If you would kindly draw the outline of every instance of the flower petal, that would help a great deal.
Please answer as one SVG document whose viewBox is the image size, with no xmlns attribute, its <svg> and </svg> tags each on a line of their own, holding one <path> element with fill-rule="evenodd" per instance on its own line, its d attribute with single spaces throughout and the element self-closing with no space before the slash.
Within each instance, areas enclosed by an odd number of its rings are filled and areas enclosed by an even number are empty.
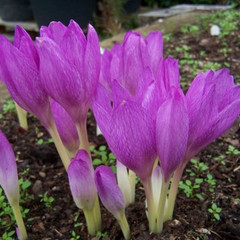
<svg viewBox="0 0 240 240">
<path fill-rule="evenodd" d="M 118 160 L 128 168 L 135 172 L 143 180 L 150 176 L 152 171 L 154 162 L 156 158 L 156 149 L 154 119 L 148 115 L 146 111 L 137 103 L 129 101 L 123 101 L 113 112 L 112 117 L 110 121 L 109 128 L 109 137 L 108 142 L 109 146 L 114 154 Z"/>
<path fill-rule="evenodd" d="M 10 203 L 17 202 L 19 201 L 19 191 L 18 178 L 16 160 L 13 150 L 5 135 L 0 130 L 0 184 L 4 190 L 7 196 Z"/>
<path fill-rule="evenodd" d="M 162 59 L 163 57 L 163 39 L 162 35 L 160 31 L 155 31 L 157 32 L 151 32 L 145 39 L 147 42 L 147 46 L 150 58 L 150 63 L 149 63 L 153 72 L 156 77 L 157 75 L 158 69 L 161 57 Z"/>
<path fill-rule="evenodd" d="M 69 166 L 67 171 L 69 180 L 70 188 L 75 202 L 78 207 L 82 209 L 86 209 L 91 210 L 94 206 L 95 201 L 97 196 L 97 192 L 93 177 L 93 173 L 89 166 L 89 162 L 90 160 L 88 155 L 84 150 L 80 150 L 75 158 L 72 159 Z"/>
<path fill-rule="evenodd" d="M 51 100 L 51 108 L 55 123 L 56 123 L 57 129 L 63 143 L 68 150 L 69 152 L 76 153 L 79 147 L 79 140 L 77 130 L 74 123 L 73 122 L 69 115 L 64 109 L 61 105 L 52 99 Z"/>
<path fill-rule="evenodd" d="M 118 215 L 124 208 L 125 210 L 125 204 L 122 192 L 121 191 L 117 184 L 115 176 L 111 168 L 107 166 L 99 166 L 95 171 L 94 178 L 98 192 L 100 198 L 103 204 L 108 210 L 110 212 L 118 219 Z"/>
<path fill-rule="evenodd" d="M 186 107 L 185 101 L 185 97 L 180 90 L 174 89 L 173 97 L 165 101 L 160 107 L 157 114 L 157 120 L 156 122 L 157 126 L 156 130 L 157 142 L 157 148 L 160 162 L 162 170 L 164 174 L 165 181 L 167 182 L 174 171 L 182 160 L 185 154 L 188 140 L 189 122 L 188 113 Z"/>
</svg>

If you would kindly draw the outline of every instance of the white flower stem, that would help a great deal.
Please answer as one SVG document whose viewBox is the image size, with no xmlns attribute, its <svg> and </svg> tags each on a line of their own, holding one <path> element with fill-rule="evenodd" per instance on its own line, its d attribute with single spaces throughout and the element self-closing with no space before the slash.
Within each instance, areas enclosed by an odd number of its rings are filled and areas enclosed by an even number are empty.
<svg viewBox="0 0 240 240">
<path fill-rule="evenodd" d="M 16 110 L 17 112 L 17 116 L 19 121 L 20 127 L 21 127 L 26 130 L 28 130 L 27 114 L 27 112 L 22 108 L 14 101 Z"/>
<path fill-rule="evenodd" d="M 53 120 L 51 126 L 48 127 L 48 130 L 53 140 L 57 150 L 59 154 L 65 168 L 67 170 L 68 167 L 70 163 L 70 161 L 69 157 L 61 140 L 58 132 L 54 121 Z"/>
<path fill-rule="evenodd" d="M 136 179 L 136 175 L 134 171 L 133 173 L 133 171 L 129 169 L 128 175 L 129 179 L 130 186 L 131 190 L 131 198 L 130 203 L 134 203 L 135 201 L 135 191 Z"/>
<path fill-rule="evenodd" d="M 165 183 L 164 175 L 162 172 L 162 183 L 160 197 L 157 213 L 158 214 L 157 219 L 157 228 L 156 232 L 158 233 L 162 232 L 163 227 L 164 215 L 165 204 L 166 202 L 167 192 L 169 184 L 169 180 L 166 182 Z"/>
<path fill-rule="evenodd" d="M 99 202 L 98 195 L 96 198 L 95 204 L 93 210 L 95 225 L 97 233 L 99 231 L 101 231 L 101 215 Z"/>
<path fill-rule="evenodd" d="M 125 207 L 127 207 L 131 202 L 131 188 L 130 181 L 127 169 L 120 161 L 117 161 L 116 165 L 117 177 L 118 185 L 122 192 L 124 199 L 125 203 Z"/>
<path fill-rule="evenodd" d="M 171 220 L 173 216 L 173 214 L 175 203 L 176 197 L 178 190 L 178 186 L 182 176 L 183 170 L 184 170 L 186 165 L 188 161 L 186 161 L 184 160 L 178 167 L 175 171 L 173 177 L 169 193 L 168 202 L 168 206 L 164 217 L 164 221 Z"/>
<path fill-rule="evenodd" d="M 147 205 L 147 213 L 149 225 L 149 228 L 150 232 L 156 233 L 157 229 L 156 228 L 157 218 L 156 214 L 157 210 L 157 206 L 155 206 L 154 198 L 152 189 L 152 185 L 151 176 L 150 178 L 145 180 L 146 181 L 142 181 L 143 183 L 144 188 L 146 197 Z"/>
<path fill-rule="evenodd" d="M 125 212 L 124 210 L 120 213 L 120 217 L 117 218 L 117 220 L 120 226 L 125 239 L 127 240 L 130 239 L 130 230 L 129 225 L 126 218 Z"/>
<path fill-rule="evenodd" d="M 88 230 L 88 232 L 91 236 L 95 236 L 97 232 L 97 230 L 95 220 L 93 208 L 92 210 L 84 209 L 83 208 L 84 215 L 85 217 Z"/>
<path fill-rule="evenodd" d="M 79 148 L 79 149 L 83 149 L 87 151 L 90 157 L 91 157 L 90 151 L 89 148 L 88 134 L 87 133 L 86 121 L 82 122 L 80 122 L 76 124 L 76 126 L 79 138 L 80 143 Z"/>
<path fill-rule="evenodd" d="M 13 211 L 16 221 L 19 231 L 20 235 L 20 240 L 27 240 L 27 234 L 25 226 L 23 220 L 22 215 L 20 209 L 19 202 L 14 202 L 16 203 L 11 204 Z"/>
</svg>

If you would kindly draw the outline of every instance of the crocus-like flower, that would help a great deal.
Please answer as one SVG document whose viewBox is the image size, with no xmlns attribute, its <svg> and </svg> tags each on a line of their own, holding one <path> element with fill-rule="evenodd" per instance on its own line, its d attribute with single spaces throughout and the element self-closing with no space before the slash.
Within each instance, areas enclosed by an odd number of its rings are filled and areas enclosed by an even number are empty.
<svg viewBox="0 0 240 240">
<path fill-rule="evenodd" d="M 19 189 L 18 178 L 16 160 L 13 150 L 10 144 L 4 134 L 0 131 L 0 184 L 4 190 L 4 191 L 13 210 L 15 217 L 19 230 L 20 239 L 22 240 L 26 240 L 27 238 L 27 233 L 25 227 L 20 210 L 19 203 Z"/>
<path fill-rule="evenodd" d="M 18 178 L 16 160 L 11 146 L 4 134 L 0 131 L 0 183 L 4 190 L 7 196 L 9 201 L 12 203 L 18 202 L 19 200 L 19 191 Z"/>
<path fill-rule="evenodd" d="M 79 146 L 79 140 L 77 130 L 72 120 L 69 115 L 62 106 L 52 99 L 51 100 L 51 108 L 52 112 L 56 125 L 58 131 L 62 141 L 64 145 L 67 149 L 69 153 L 72 157 L 75 156 Z"/>
<path fill-rule="evenodd" d="M 181 90 L 173 88 L 169 90 L 169 99 L 167 100 L 159 107 L 157 115 L 156 127 L 157 146 L 159 158 L 160 163 L 162 171 L 162 181 L 160 198 L 159 202 L 157 222 L 156 228 L 156 232 L 161 232 L 163 227 L 164 213 L 166 200 L 170 177 L 181 162 L 183 160 L 186 150 L 188 138 L 189 124 L 189 119 L 187 110 L 186 105 L 185 97 Z"/>
<path fill-rule="evenodd" d="M 32 113 L 39 118 L 46 128 L 51 124 L 49 117 L 50 106 L 47 94 L 41 85 L 39 78 L 39 72 L 38 70 L 39 60 L 37 52 L 30 37 L 23 28 L 17 26 L 15 30 L 14 42 L 13 46 L 5 37 L 0 35 L 0 66 L 4 83 L 5 83 L 12 97 L 17 104 L 27 111 Z"/>
<path fill-rule="evenodd" d="M 189 126 L 189 119 L 187 110 L 185 97 L 182 91 L 172 88 L 170 92 L 171 97 L 167 100 L 159 107 L 157 115 L 156 128 L 157 149 L 158 149 L 159 160 L 161 164 L 161 168 L 163 172 L 165 182 L 168 182 L 172 174 L 178 166 L 183 159 L 186 151 L 188 138 Z"/>
<path fill-rule="evenodd" d="M 186 155 L 189 159 L 195 155 L 210 143 L 226 131 L 234 122 L 239 115 L 240 111 L 240 86 L 235 86 L 233 77 L 230 74 L 228 69 L 222 69 L 216 72 L 210 70 L 206 73 L 201 73 L 197 75 L 190 87 L 186 95 L 186 98 L 188 107 L 190 123 L 188 146 Z"/>
<path fill-rule="evenodd" d="M 69 163 L 69 159 L 67 153 L 66 153 L 59 136 L 53 119 L 50 107 L 49 98 L 46 92 L 41 85 L 39 74 L 39 57 L 33 42 L 30 37 L 24 29 L 18 26 L 15 28 L 14 45 L 13 45 L 4 37 L 0 35 L 0 71 L 4 81 L 12 97 L 16 103 L 28 112 L 32 113 L 37 116 L 53 138 L 55 145 L 66 168 Z"/>
<path fill-rule="evenodd" d="M 63 106 L 63 107 L 69 114 L 75 123 L 79 133 L 80 143 L 80 149 L 88 149 L 88 145 L 86 133 L 86 123 L 87 113 L 90 107 L 93 96 L 95 94 L 98 82 L 100 70 L 100 48 L 97 34 L 91 25 L 88 26 L 88 33 L 86 38 L 78 24 L 72 20 L 67 27 L 58 22 L 54 22 L 50 23 L 49 27 L 43 27 L 40 31 L 40 38 L 37 39 L 37 46 L 40 58 L 40 67 L 41 81 L 46 91 L 52 98 Z"/>
<path fill-rule="evenodd" d="M 123 45 L 116 44 L 112 51 L 106 51 L 102 58 L 102 67 L 98 89 L 93 105 L 93 111 L 97 122 L 113 153 L 120 162 L 133 171 L 139 176 L 143 183 L 147 200 L 149 225 L 151 231 L 156 231 L 156 207 L 152 190 L 152 183 L 151 179 L 154 163 L 157 157 L 156 131 L 157 121 L 157 113 L 160 106 L 171 97 L 170 89 L 173 88 L 180 92 L 178 62 L 171 58 L 165 59 L 162 58 L 162 42 L 160 33 L 153 33 L 145 39 L 138 34 L 130 32 L 126 34 Z M 158 49 L 159 57 L 151 53 L 152 49 Z M 172 173 L 167 168 L 165 163 L 164 171 L 167 170 L 167 179 Z M 170 170 L 173 171 L 180 159 L 174 159 L 176 162 Z M 169 158 L 160 160 L 167 162 Z M 157 137 L 160 138 L 160 132 Z M 159 130 L 162 127 L 158 126 Z M 168 150 L 170 152 L 170 145 Z"/>
<path fill-rule="evenodd" d="M 174 174 L 169 196 L 168 207 L 165 219 L 171 219 L 173 212 L 178 186 L 180 180 L 184 169 L 189 160 L 206 146 L 226 131 L 234 122 L 239 115 L 240 111 L 240 86 L 235 86 L 233 78 L 229 73 L 229 69 L 221 69 L 220 71 L 214 72 L 210 70 L 205 73 L 199 73 L 194 80 L 189 89 L 186 95 L 187 106 L 189 115 L 189 135 L 186 153 L 184 159 L 176 170 Z"/>
<path fill-rule="evenodd" d="M 139 85 L 139 81 L 142 79 L 141 75 L 145 67 L 150 67 L 152 71 L 154 76 L 157 76 L 159 65 L 163 55 L 163 41 L 162 36 L 160 32 L 152 32 L 144 39 L 140 34 L 129 31 L 124 38 L 123 45 L 115 44 L 111 51 L 107 50 L 103 53 L 101 68 L 100 81 L 111 93 L 111 84 L 115 79 L 125 87 L 132 95 L 136 95 L 137 89 L 145 86 L 149 84 L 152 79 L 147 79 Z"/>
<path fill-rule="evenodd" d="M 75 158 L 72 159 L 69 166 L 67 171 L 69 180 L 70 187 L 75 204 L 76 203 L 77 207 L 83 210 L 87 223 L 89 234 L 94 235 L 100 230 L 101 226 L 101 220 L 98 200 L 96 187 L 94 182 L 93 173 L 93 169 L 91 165 L 91 161 L 88 153 L 84 150 L 79 150 Z"/>
<path fill-rule="evenodd" d="M 98 193 L 103 204 L 108 210 L 112 213 L 119 223 L 123 232 L 125 239 L 129 239 L 130 235 L 130 231 L 125 215 L 125 203 L 123 195 L 119 187 L 118 187 L 114 173 L 110 167 L 104 166 L 99 166 L 95 171 L 94 178 L 98 192 Z"/>
</svg>

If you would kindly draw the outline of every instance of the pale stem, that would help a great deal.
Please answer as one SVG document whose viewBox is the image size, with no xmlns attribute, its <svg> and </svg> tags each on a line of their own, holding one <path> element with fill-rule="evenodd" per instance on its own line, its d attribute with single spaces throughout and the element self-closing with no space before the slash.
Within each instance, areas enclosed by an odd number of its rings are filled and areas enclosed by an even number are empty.
<svg viewBox="0 0 240 240">
<path fill-rule="evenodd" d="M 89 144 L 87 130 L 86 121 L 82 121 L 84 122 L 80 122 L 76 124 L 76 126 L 79 138 L 80 143 L 79 148 L 79 149 L 83 149 L 87 151 L 89 155 L 90 156 L 91 156 L 89 146 Z"/>
<path fill-rule="evenodd" d="M 129 224 L 128 224 L 124 210 L 120 213 L 120 217 L 117 218 L 117 220 L 120 226 L 125 239 L 127 240 L 130 239 L 130 231 Z"/>
<path fill-rule="evenodd" d="M 178 186 L 182 176 L 183 170 L 184 170 L 186 165 L 188 161 L 183 161 L 178 167 L 175 171 L 173 177 L 169 193 L 168 202 L 168 206 L 164 217 L 164 221 L 171 220 L 173 216 L 173 214 L 175 203 L 176 197 L 178 190 Z"/>
<path fill-rule="evenodd" d="M 149 225 L 149 228 L 150 232 L 156 233 L 156 228 L 157 218 L 156 214 L 157 210 L 155 205 L 153 193 L 152 188 L 152 184 L 151 177 L 143 181 L 142 180 L 144 188 L 146 197 L 147 207 L 147 213 Z"/>
<path fill-rule="evenodd" d="M 132 197 L 130 181 L 127 169 L 125 165 L 124 165 L 119 161 L 118 160 L 116 165 L 117 175 L 117 179 L 118 185 L 122 192 L 125 202 L 125 207 L 126 207 L 131 203 L 131 199 Z"/>
<path fill-rule="evenodd" d="M 76 151 L 70 151 L 66 148 L 65 148 L 68 155 L 70 159 L 76 156 Z"/>
<path fill-rule="evenodd" d="M 95 236 L 98 230 L 97 229 L 95 219 L 94 213 L 94 209 L 88 210 L 90 209 L 83 209 L 83 210 L 85 217 L 88 230 L 88 232 L 91 236 Z"/>
<path fill-rule="evenodd" d="M 128 176 L 129 176 L 129 180 L 131 191 L 131 199 L 130 203 L 134 203 L 135 201 L 135 191 L 136 179 L 136 175 L 134 171 L 133 173 L 133 171 L 129 169 Z"/>
<path fill-rule="evenodd" d="M 16 203 L 11 204 L 13 211 L 16 221 L 19 231 L 20 235 L 20 240 L 26 240 L 27 238 L 27 234 L 25 226 L 23 220 L 22 215 L 20 209 L 19 203 L 18 202 L 14 202 Z"/>
<path fill-rule="evenodd" d="M 98 197 L 97 195 L 93 210 L 94 217 L 96 230 L 97 232 L 100 231 L 101 233 L 101 215 L 99 201 Z"/>
<path fill-rule="evenodd" d="M 67 170 L 70 163 L 70 161 L 69 157 L 61 140 L 58 132 L 54 121 L 53 120 L 51 126 L 48 127 L 48 130 L 53 140 L 57 150 L 59 154 L 65 168 Z"/>
<path fill-rule="evenodd" d="M 17 111 L 17 115 L 19 122 L 20 125 L 23 129 L 28 130 L 27 114 L 27 112 L 22 108 L 14 101 L 16 110 Z"/>
<path fill-rule="evenodd" d="M 169 184 L 169 179 L 166 183 L 165 180 L 163 172 L 162 174 L 162 183 L 160 197 L 157 213 L 158 213 L 157 220 L 157 229 L 156 233 L 158 233 L 162 232 L 163 227 L 164 213 L 165 206 L 167 194 L 167 192 Z"/>
</svg>

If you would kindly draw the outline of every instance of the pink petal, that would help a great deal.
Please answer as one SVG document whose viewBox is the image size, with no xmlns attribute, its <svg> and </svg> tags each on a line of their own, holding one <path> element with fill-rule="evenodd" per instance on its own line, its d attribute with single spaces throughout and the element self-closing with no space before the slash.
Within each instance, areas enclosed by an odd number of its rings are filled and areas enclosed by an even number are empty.
<svg viewBox="0 0 240 240">
<path fill-rule="evenodd" d="M 173 97 L 165 101 L 160 107 L 157 114 L 157 119 L 156 123 L 157 125 L 156 131 L 157 141 L 157 146 L 161 167 L 164 174 L 165 181 L 167 182 L 170 177 L 184 157 L 186 150 L 188 138 L 189 124 L 188 112 L 185 106 L 185 97 L 180 90 L 175 89 L 173 93 Z"/>
<path fill-rule="evenodd" d="M 163 56 L 163 38 L 161 32 L 157 31 L 155 32 L 151 32 L 145 39 L 147 42 L 147 46 L 150 58 L 150 65 L 153 72 L 156 77 L 157 74 L 160 61 Z"/>
<path fill-rule="evenodd" d="M 151 115 L 150 117 L 147 113 L 139 104 L 129 101 L 123 101 L 114 111 L 111 118 L 109 128 L 109 137 L 108 142 L 109 146 L 114 154 L 118 160 L 128 168 L 135 172 L 143 180 L 150 176 L 152 171 L 153 165 L 156 158 L 155 133 L 154 120 Z"/>
<path fill-rule="evenodd" d="M 89 164 L 90 160 L 88 155 L 84 150 L 80 150 L 75 158 L 72 159 L 69 166 L 67 171 L 69 180 L 70 187 L 72 194 L 73 197 L 76 204 L 79 208 L 84 209 L 84 208 L 90 210 L 93 208 L 97 195 L 97 191 L 95 185 L 93 177 L 93 173 L 92 169 Z"/>
<path fill-rule="evenodd" d="M 61 105 L 52 99 L 51 100 L 51 108 L 55 123 L 60 136 L 63 143 L 68 150 L 68 151 L 77 153 L 76 152 L 79 147 L 79 140 L 77 130 L 74 123 L 73 122 L 69 115 L 64 109 Z"/>
<path fill-rule="evenodd" d="M 19 194 L 18 175 L 17 170 L 16 159 L 12 148 L 5 135 L 0 130 L 0 184 L 4 190 L 10 202 L 18 202 L 19 200 Z"/>
<path fill-rule="evenodd" d="M 111 168 L 106 166 L 99 166 L 95 171 L 94 178 L 99 196 L 103 204 L 108 210 L 110 212 L 116 217 L 121 211 L 125 209 L 125 204 L 122 192 L 121 191 L 117 184 L 117 182 L 114 174 Z"/>
<path fill-rule="evenodd" d="M 0 36 L 0 55 L 2 56 L 0 59 L 0 63 L 3 79 L 12 97 L 18 104 L 27 111 L 32 113 L 38 117 L 46 128 L 51 123 L 51 119 L 49 119 L 49 102 L 48 97 L 46 93 L 42 87 L 39 78 L 39 73 L 35 63 L 21 52 L 8 41 L 4 37 Z"/>
</svg>

